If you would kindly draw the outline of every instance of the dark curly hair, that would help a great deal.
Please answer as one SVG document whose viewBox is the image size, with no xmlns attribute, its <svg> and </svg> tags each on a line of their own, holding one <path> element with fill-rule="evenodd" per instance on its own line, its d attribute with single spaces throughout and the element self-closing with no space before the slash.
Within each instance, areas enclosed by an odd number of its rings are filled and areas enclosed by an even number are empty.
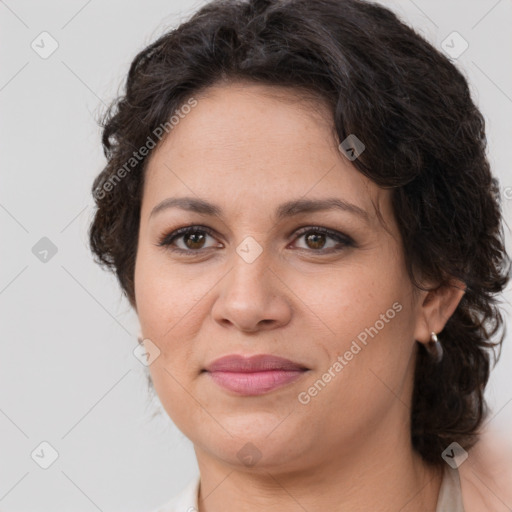
<svg viewBox="0 0 512 512">
<path fill-rule="evenodd" d="M 98 263 L 114 271 L 132 307 L 136 308 L 134 293 L 134 273 L 145 163 L 152 150 L 140 151 L 163 124 L 196 93 L 221 82 L 241 80 L 263 84 L 289 86 L 324 99 L 330 107 L 337 136 L 341 142 L 350 134 L 357 134 L 367 148 L 352 164 L 380 187 L 391 189 L 394 213 L 401 235 L 409 276 L 417 288 L 422 290 L 420 277 L 450 287 L 457 278 L 467 289 L 456 311 L 448 321 L 441 337 L 446 356 L 436 365 L 421 344 L 417 354 L 411 416 L 411 443 L 427 463 L 442 464 L 441 452 L 454 440 L 467 449 L 475 445 L 479 430 L 488 412 L 484 394 L 491 366 L 491 353 L 497 361 L 506 331 L 497 296 L 509 281 L 510 260 L 505 250 L 499 184 L 492 175 L 487 157 L 484 118 L 471 98 L 467 80 L 449 59 L 389 10 L 377 4 L 359 0 L 214 0 L 200 9 L 192 17 L 141 51 L 131 63 L 124 94 L 113 101 L 100 121 L 103 129 L 102 142 L 107 164 L 95 180 L 92 188 L 97 207 L 89 233 L 90 244 Z"/>
</svg>

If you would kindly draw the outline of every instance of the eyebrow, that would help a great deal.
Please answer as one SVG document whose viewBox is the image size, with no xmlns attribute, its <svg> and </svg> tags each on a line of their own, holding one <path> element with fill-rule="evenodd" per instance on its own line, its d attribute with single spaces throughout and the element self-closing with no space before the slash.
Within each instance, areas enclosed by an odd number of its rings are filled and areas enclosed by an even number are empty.
<svg viewBox="0 0 512 512">
<path fill-rule="evenodd" d="M 369 215 L 365 210 L 356 205 L 337 198 L 326 198 L 322 199 L 301 199 L 288 201 L 280 205 L 275 212 L 275 219 L 280 220 L 304 213 L 311 213 L 319 211 L 335 210 L 339 210 L 354 214 L 369 222 Z M 222 210 L 219 206 L 204 200 L 192 197 L 177 197 L 175 198 L 167 198 L 154 207 L 150 214 L 150 218 L 162 211 L 171 208 L 177 208 L 205 215 L 216 216 L 222 216 Z"/>
</svg>

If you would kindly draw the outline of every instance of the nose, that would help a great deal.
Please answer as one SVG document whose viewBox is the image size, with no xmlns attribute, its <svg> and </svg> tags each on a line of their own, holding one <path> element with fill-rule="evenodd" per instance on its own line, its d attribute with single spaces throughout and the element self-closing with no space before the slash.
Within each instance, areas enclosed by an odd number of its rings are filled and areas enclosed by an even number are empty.
<svg viewBox="0 0 512 512">
<path fill-rule="evenodd" d="M 269 260 L 264 256 L 265 250 L 256 260 L 249 263 L 237 254 L 234 254 L 233 265 L 231 269 L 220 282 L 218 295 L 212 309 L 212 314 L 215 321 L 225 327 L 232 327 L 244 332 L 254 332 L 273 329 L 284 326 L 290 321 L 292 313 L 292 304 L 288 296 L 291 292 L 277 273 L 268 266 Z"/>
</svg>

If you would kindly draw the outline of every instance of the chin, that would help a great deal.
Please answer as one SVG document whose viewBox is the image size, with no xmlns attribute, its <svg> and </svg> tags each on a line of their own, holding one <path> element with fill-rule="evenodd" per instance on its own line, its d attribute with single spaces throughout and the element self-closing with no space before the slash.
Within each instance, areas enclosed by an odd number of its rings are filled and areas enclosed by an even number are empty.
<svg viewBox="0 0 512 512">
<path fill-rule="evenodd" d="M 245 468 L 249 471 L 255 472 L 289 468 L 296 467 L 295 460 L 303 460 L 307 444 L 299 432 L 289 426 L 278 432 L 283 426 L 276 428 L 279 423 L 275 421 L 266 425 L 254 427 L 254 417 L 249 414 L 246 420 L 241 424 L 237 420 L 237 427 L 229 422 L 224 423 L 225 428 L 231 435 L 224 431 L 220 437 L 217 430 L 212 434 L 211 430 L 206 438 L 200 435 L 202 439 L 192 440 L 195 446 L 199 446 L 201 450 L 239 470 Z"/>
</svg>

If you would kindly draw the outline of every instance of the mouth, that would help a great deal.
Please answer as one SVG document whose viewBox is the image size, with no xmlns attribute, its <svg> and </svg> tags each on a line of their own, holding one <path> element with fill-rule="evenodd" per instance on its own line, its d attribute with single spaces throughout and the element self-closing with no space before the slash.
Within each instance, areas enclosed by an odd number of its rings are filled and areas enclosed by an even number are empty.
<svg viewBox="0 0 512 512">
<path fill-rule="evenodd" d="M 226 356 L 216 360 L 205 368 L 202 372 L 206 372 L 217 385 L 236 394 L 246 396 L 255 396 L 267 393 L 278 388 L 282 387 L 295 381 L 310 370 L 305 366 L 287 359 L 275 356 L 262 354 L 250 357 L 235 355 Z"/>
</svg>

